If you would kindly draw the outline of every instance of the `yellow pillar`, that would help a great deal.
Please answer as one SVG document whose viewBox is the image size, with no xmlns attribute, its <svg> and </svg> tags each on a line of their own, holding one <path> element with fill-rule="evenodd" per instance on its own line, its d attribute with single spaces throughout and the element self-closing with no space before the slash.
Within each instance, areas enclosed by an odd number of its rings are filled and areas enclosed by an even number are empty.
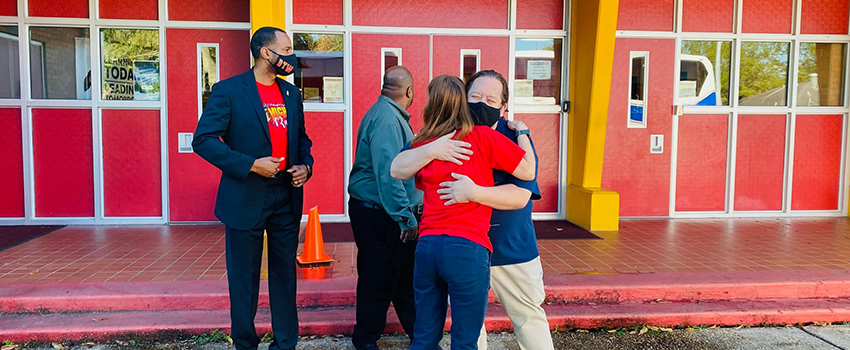
<svg viewBox="0 0 850 350">
<path fill-rule="evenodd" d="M 570 221 L 590 230 L 617 230 L 619 218 L 619 195 L 615 192 L 602 189 L 601 183 L 608 111 L 618 10 L 618 0 L 583 0 L 572 2 L 572 10 L 570 84 L 570 99 L 572 106 L 569 122 L 567 217 Z"/>
<path fill-rule="evenodd" d="M 250 0 L 250 9 L 252 33 L 261 27 L 270 26 L 276 27 L 285 30 L 285 0 Z"/>
</svg>

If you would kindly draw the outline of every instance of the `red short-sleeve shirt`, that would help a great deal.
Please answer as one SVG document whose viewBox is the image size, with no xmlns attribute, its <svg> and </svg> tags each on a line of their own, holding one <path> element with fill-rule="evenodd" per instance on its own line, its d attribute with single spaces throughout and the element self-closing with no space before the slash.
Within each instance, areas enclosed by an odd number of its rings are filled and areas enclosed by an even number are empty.
<svg viewBox="0 0 850 350">
<path fill-rule="evenodd" d="M 473 153 L 469 160 L 460 165 L 445 161 L 433 160 L 416 174 L 416 186 L 424 192 L 424 210 L 419 229 L 420 236 L 437 235 L 446 235 L 464 238 L 479 244 L 492 251 L 492 247 L 488 235 L 492 208 L 476 203 L 467 203 L 445 206 L 437 192 L 440 183 L 454 180 L 451 174 L 456 173 L 468 176 L 477 184 L 483 186 L 494 186 L 493 169 L 502 170 L 510 173 L 514 172 L 525 154 L 525 151 L 503 135 L 486 126 L 477 126 L 462 140 L 471 144 Z M 413 146 L 419 147 L 423 144 Z"/>
</svg>

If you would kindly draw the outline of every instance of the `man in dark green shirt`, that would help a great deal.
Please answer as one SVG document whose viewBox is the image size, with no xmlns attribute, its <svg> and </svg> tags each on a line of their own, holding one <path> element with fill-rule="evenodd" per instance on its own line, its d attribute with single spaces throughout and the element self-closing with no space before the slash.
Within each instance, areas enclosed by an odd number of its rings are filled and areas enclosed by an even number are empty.
<svg viewBox="0 0 850 350">
<path fill-rule="evenodd" d="M 358 249 L 357 264 L 358 276 L 356 302 L 356 322 L 352 342 L 357 350 L 378 350 L 376 343 L 385 329 L 387 312 L 391 301 L 406 334 L 412 338 L 415 313 L 413 283 L 413 265 L 418 229 L 418 218 L 421 214 L 422 192 L 415 188 L 413 179 L 403 181 L 391 178 L 390 167 L 393 159 L 412 138 L 413 134 L 409 121 L 411 115 L 405 110 L 413 104 L 413 77 L 407 69 L 401 66 L 395 66 L 386 70 L 380 98 L 365 114 L 358 129 L 355 160 L 349 179 L 349 213 L 355 241 Z"/>
</svg>

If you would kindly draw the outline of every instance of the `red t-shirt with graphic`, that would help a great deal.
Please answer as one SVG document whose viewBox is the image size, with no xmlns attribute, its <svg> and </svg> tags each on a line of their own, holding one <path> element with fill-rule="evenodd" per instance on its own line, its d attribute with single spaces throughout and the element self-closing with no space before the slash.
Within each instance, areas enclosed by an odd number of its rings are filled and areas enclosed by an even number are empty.
<svg viewBox="0 0 850 350">
<path fill-rule="evenodd" d="M 272 145 L 272 157 L 276 157 L 283 158 L 280 164 L 280 171 L 286 170 L 287 158 L 286 160 L 288 143 L 287 130 L 288 125 L 287 118 L 287 112 L 281 92 L 276 82 L 269 86 L 256 82 L 257 86 L 266 116 L 269 128 Z"/>
<path fill-rule="evenodd" d="M 486 126 L 475 126 L 471 132 L 462 139 L 471 144 L 473 153 L 469 160 L 460 165 L 445 161 L 434 160 L 420 170 L 415 177 L 416 187 L 424 192 L 424 209 L 419 230 L 420 236 L 445 235 L 464 238 L 479 244 L 492 251 L 492 246 L 488 236 L 492 208 L 476 203 L 465 203 L 446 206 L 437 191 L 441 188 L 439 184 L 446 181 L 455 181 L 451 174 L 456 173 L 468 176 L 472 181 L 481 186 L 490 187 L 494 185 L 493 170 L 497 169 L 510 173 L 514 172 L 524 157 L 525 151 L 502 134 Z M 427 143 L 412 145 L 418 147 Z"/>
</svg>

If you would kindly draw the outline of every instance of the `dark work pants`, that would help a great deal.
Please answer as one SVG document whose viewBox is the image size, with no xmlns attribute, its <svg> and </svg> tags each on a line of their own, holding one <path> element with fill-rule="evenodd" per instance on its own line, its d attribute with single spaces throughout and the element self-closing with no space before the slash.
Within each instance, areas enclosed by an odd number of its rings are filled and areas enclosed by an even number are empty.
<svg viewBox="0 0 850 350">
<path fill-rule="evenodd" d="M 372 348 L 379 339 L 385 328 L 388 309 L 391 302 L 405 332 L 412 338 L 415 318 L 415 304 L 413 286 L 413 267 L 415 255 L 416 242 L 402 243 L 400 239 L 401 227 L 383 209 L 369 208 L 362 205 L 356 200 L 351 200 L 349 207 L 350 218 L 355 241 L 358 249 L 357 261 L 356 320 L 352 341 L 355 347 L 360 350 Z"/>
<path fill-rule="evenodd" d="M 239 230 L 226 227 L 226 261 L 231 311 L 231 336 L 237 350 L 245 350 L 256 349 L 260 341 L 254 325 L 254 320 L 258 306 L 258 301 L 263 243 L 263 233 L 266 229 L 268 239 L 269 293 L 274 341 L 270 346 L 270 350 L 294 349 L 298 338 L 298 323 L 296 305 L 296 279 L 295 256 L 297 248 L 301 214 L 292 208 L 289 180 L 282 178 L 266 179 L 269 185 L 264 197 L 263 211 L 260 222 L 251 230 Z"/>
</svg>

